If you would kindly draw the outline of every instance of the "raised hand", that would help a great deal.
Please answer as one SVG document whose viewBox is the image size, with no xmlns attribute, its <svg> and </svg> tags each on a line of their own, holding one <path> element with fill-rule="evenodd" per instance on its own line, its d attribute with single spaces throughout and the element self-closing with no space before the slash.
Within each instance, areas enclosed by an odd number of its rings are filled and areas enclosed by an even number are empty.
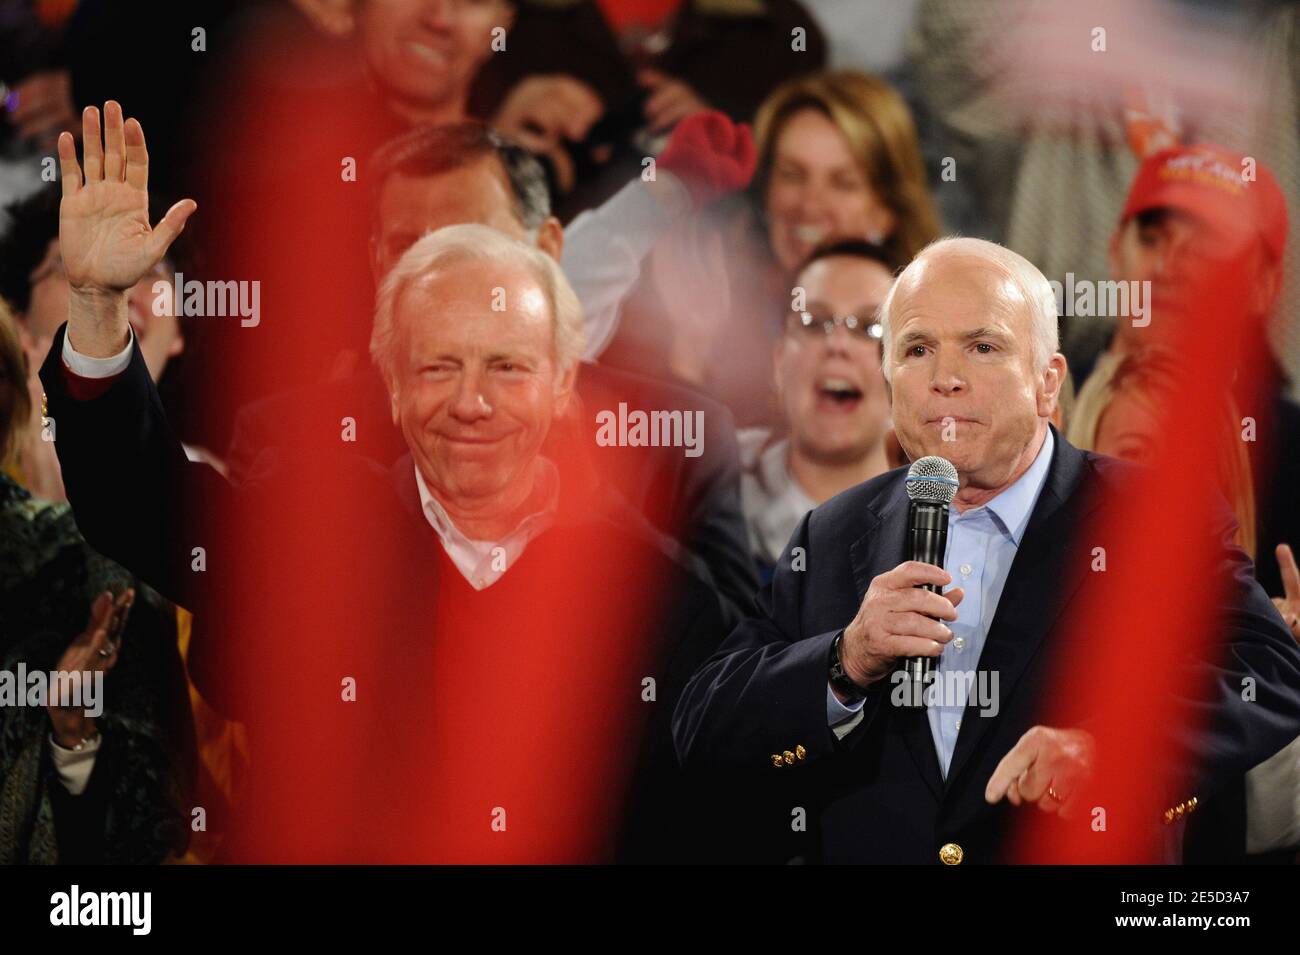
<svg viewBox="0 0 1300 955">
<path fill-rule="evenodd" d="M 143 131 L 136 119 L 124 120 L 120 105 L 111 100 L 105 104 L 102 139 L 99 110 L 88 106 L 82 114 L 84 169 L 77 163 L 75 142 L 68 131 L 59 135 L 58 148 L 63 184 L 60 212 L 60 243 L 66 277 L 74 293 L 124 292 L 141 279 L 160 261 L 197 206 L 188 198 L 174 204 L 155 228 L 150 226 L 148 212 L 148 158 Z"/>
<path fill-rule="evenodd" d="M 644 107 L 644 113 L 652 131 L 660 132 L 671 128 L 684 118 L 694 113 L 709 109 L 709 105 L 685 82 L 650 68 L 645 68 L 638 73 L 637 82 L 649 92 Z"/>
<path fill-rule="evenodd" d="M 58 132 L 75 122 L 75 108 L 72 101 L 70 73 L 65 69 L 33 73 L 13 86 L 13 98 L 16 102 L 9 117 L 21 138 L 36 145 L 43 151 L 47 150 L 56 138 Z"/>
<path fill-rule="evenodd" d="M 566 74 L 529 76 L 512 88 L 492 119 L 492 127 L 536 154 L 547 156 L 552 162 L 561 192 L 573 189 L 575 173 L 573 161 L 565 147 L 565 141 L 581 143 L 604 112 L 604 104 L 597 92 L 584 82 Z"/>
<path fill-rule="evenodd" d="M 82 673 L 84 680 L 96 671 L 109 672 L 117 661 L 122 635 L 135 595 L 134 588 L 129 588 L 116 598 L 107 592 L 100 594 L 92 605 L 89 621 L 85 629 L 66 649 L 56 667 L 57 672 Z M 96 733 L 96 721 L 65 701 L 52 700 L 47 707 L 55 739 L 61 745 L 70 748 Z"/>
<path fill-rule="evenodd" d="M 1271 598 L 1295 638 L 1300 642 L 1300 573 L 1293 552 L 1288 544 L 1283 543 L 1276 546 L 1276 556 L 1278 560 L 1284 589 L 1284 596 Z"/>
<path fill-rule="evenodd" d="M 696 208 L 700 208 L 728 194 L 739 191 L 749 185 L 756 167 L 756 150 L 749 125 L 735 123 L 724 113 L 713 109 L 692 114 L 678 123 L 657 161 L 659 170 L 671 173 L 687 186 Z"/>
</svg>

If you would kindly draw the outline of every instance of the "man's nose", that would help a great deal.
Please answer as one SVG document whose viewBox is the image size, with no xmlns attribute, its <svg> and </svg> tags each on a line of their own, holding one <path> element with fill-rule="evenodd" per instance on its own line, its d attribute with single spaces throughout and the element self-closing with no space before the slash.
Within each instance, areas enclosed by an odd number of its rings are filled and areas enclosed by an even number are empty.
<svg viewBox="0 0 1300 955">
<path fill-rule="evenodd" d="M 820 216 L 826 211 L 828 200 L 828 192 L 825 185 L 816 180 L 810 179 L 801 184 L 797 199 L 797 209 L 801 218 L 815 218 Z"/>
<path fill-rule="evenodd" d="M 427 26 L 435 28 L 444 29 L 450 26 L 453 14 L 458 12 L 463 0 L 424 0 L 421 10 L 421 20 Z"/>
<path fill-rule="evenodd" d="M 492 414 L 492 407 L 486 387 L 486 383 L 482 374 L 473 370 L 467 370 L 458 378 L 455 392 L 452 398 L 449 410 L 452 416 L 460 422 L 472 423 L 488 417 Z"/>
<path fill-rule="evenodd" d="M 1158 279 L 1167 280 L 1172 280 L 1180 277 L 1188 265 L 1192 250 L 1189 237 L 1180 235 L 1170 238 L 1163 246 L 1156 258 L 1155 274 Z"/>
<path fill-rule="evenodd" d="M 935 359 L 931 381 L 931 389 L 938 394 L 949 395 L 961 392 L 965 389 L 964 371 L 960 357 L 950 353 L 946 355 L 941 350 Z"/>
<path fill-rule="evenodd" d="M 852 333 L 842 324 L 837 324 L 829 335 L 824 335 L 824 350 L 827 356 L 833 356 L 848 357 L 851 353 Z"/>
</svg>

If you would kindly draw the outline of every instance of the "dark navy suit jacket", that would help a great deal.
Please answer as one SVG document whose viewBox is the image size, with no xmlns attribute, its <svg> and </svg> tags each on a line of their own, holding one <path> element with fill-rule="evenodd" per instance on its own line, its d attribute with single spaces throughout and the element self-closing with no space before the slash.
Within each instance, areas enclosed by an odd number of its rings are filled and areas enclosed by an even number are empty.
<svg viewBox="0 0 1300 955">
<path fill-rule="evenodd" d="M 904 562 L 908 506 L 901 468 L 858 486 L 811 511 L 798 527 L 759 598 L 759 614 L 743 622 L 685 687 L 673 719 L 678 756 L 689 770 L 732 776 L 738 792 L 764 793 L 763 780 L 781 777 L 780 797 L 755 813 L 769 817 L 750 836 L 760 840 L 783 827 L 786 848 L 805 859 L 832 862 L 937 863 L 944 844 L 960 845 L 966 862 L 993 862 L 1006 856 L 1007 828 L 1018 809 L 1004 801 L 990 807 L 982 794 L 998 762 L 1040 718 L 1063 613 L 1103 596 L 1117 575 L 1090 573 L 1091 546 L 1070 546 L 1077 530 L 1122 487 L 1133 465 L 1078 450 L 1057 435 L 1050 471 L 1004 586 L 978 668 L 999 671 L 998 715 L 981 718 L 968 706 L 947 778 L 943 778 L 925 710 L 891 706 L 889 680 L 876 685 L 866 701 L 864 719 L 841 741 L 827 723 L 828 652 L 835 634 L 853 619 L 873 578 Z M 1220 567 L 1231 580 L 1222 653 L 1205 662 L 1213 674 L 1213 690 L 1186 704 L 1169 723 L 1169 757 L 1188 770 L 1196 792 L 1153 794 L 1153 800 L 1205 799 L 1300 734 L 1300 650 L 1256 581 L 1248 558 L 1231 544 L 1232 522 L 1226 512 L 1206 521 L 1223 545 Z M 1260 695 L 1250 704 L 1241 699 L 1242 678 L 1255 676 Z M 806 836 L 788 836 L 801 808 L 808 816 Z M 1089 714 L 1079 712 L 1071 725 L 1087 727 Z M 1161 806 L 1152 805 L 1153 825 L 1161 825 Z"/>
</svg>

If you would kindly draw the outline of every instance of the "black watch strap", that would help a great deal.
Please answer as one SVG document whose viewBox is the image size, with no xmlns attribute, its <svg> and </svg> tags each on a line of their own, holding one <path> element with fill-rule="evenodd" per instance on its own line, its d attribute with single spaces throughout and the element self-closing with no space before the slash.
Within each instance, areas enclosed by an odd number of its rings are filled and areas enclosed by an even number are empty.
<svg viewBox="0 0 1300 955">
<path fill-rule="evenodd" d="M 834 637 L 829 654 L 829 681 L 832 687 L 847 698 L 851 703 L 866 698 L 866 691 L 855 683 L 848 675 L 843 667 L 840 651 L 844 631 L 840 630 Z"/>
</svg>

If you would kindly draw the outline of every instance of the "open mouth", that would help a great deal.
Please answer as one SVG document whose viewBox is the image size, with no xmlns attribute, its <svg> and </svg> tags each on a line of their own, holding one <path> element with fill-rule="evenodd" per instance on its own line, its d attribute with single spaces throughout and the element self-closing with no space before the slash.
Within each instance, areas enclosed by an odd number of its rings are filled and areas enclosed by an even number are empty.
<svg viewBox="0 0 1300 955">
<path fill-rule="evenodd" d="M 805 244 L 814 246 L 818 244 L 822 241 L 826 234 L 825 230 L 818 226 L 808 225 L 798 225 L 793 228 L 793 234 L 797 241 Z"/>
<path fill-rule="evenodd" d="M 818 409 L 838 412 L 855 410 L 863 399 L 863 391 L 846 378 L 827 377 L 819 380 L 815 385 Z"/>
<path fill-rule="evenodd" d="M 417 41 L 411 40 L 403 44 L 406 50 L 422 63 L 435 67 L 445 66 L 448 61 L 448 57 L 445 51 Z"/>
</svg>

